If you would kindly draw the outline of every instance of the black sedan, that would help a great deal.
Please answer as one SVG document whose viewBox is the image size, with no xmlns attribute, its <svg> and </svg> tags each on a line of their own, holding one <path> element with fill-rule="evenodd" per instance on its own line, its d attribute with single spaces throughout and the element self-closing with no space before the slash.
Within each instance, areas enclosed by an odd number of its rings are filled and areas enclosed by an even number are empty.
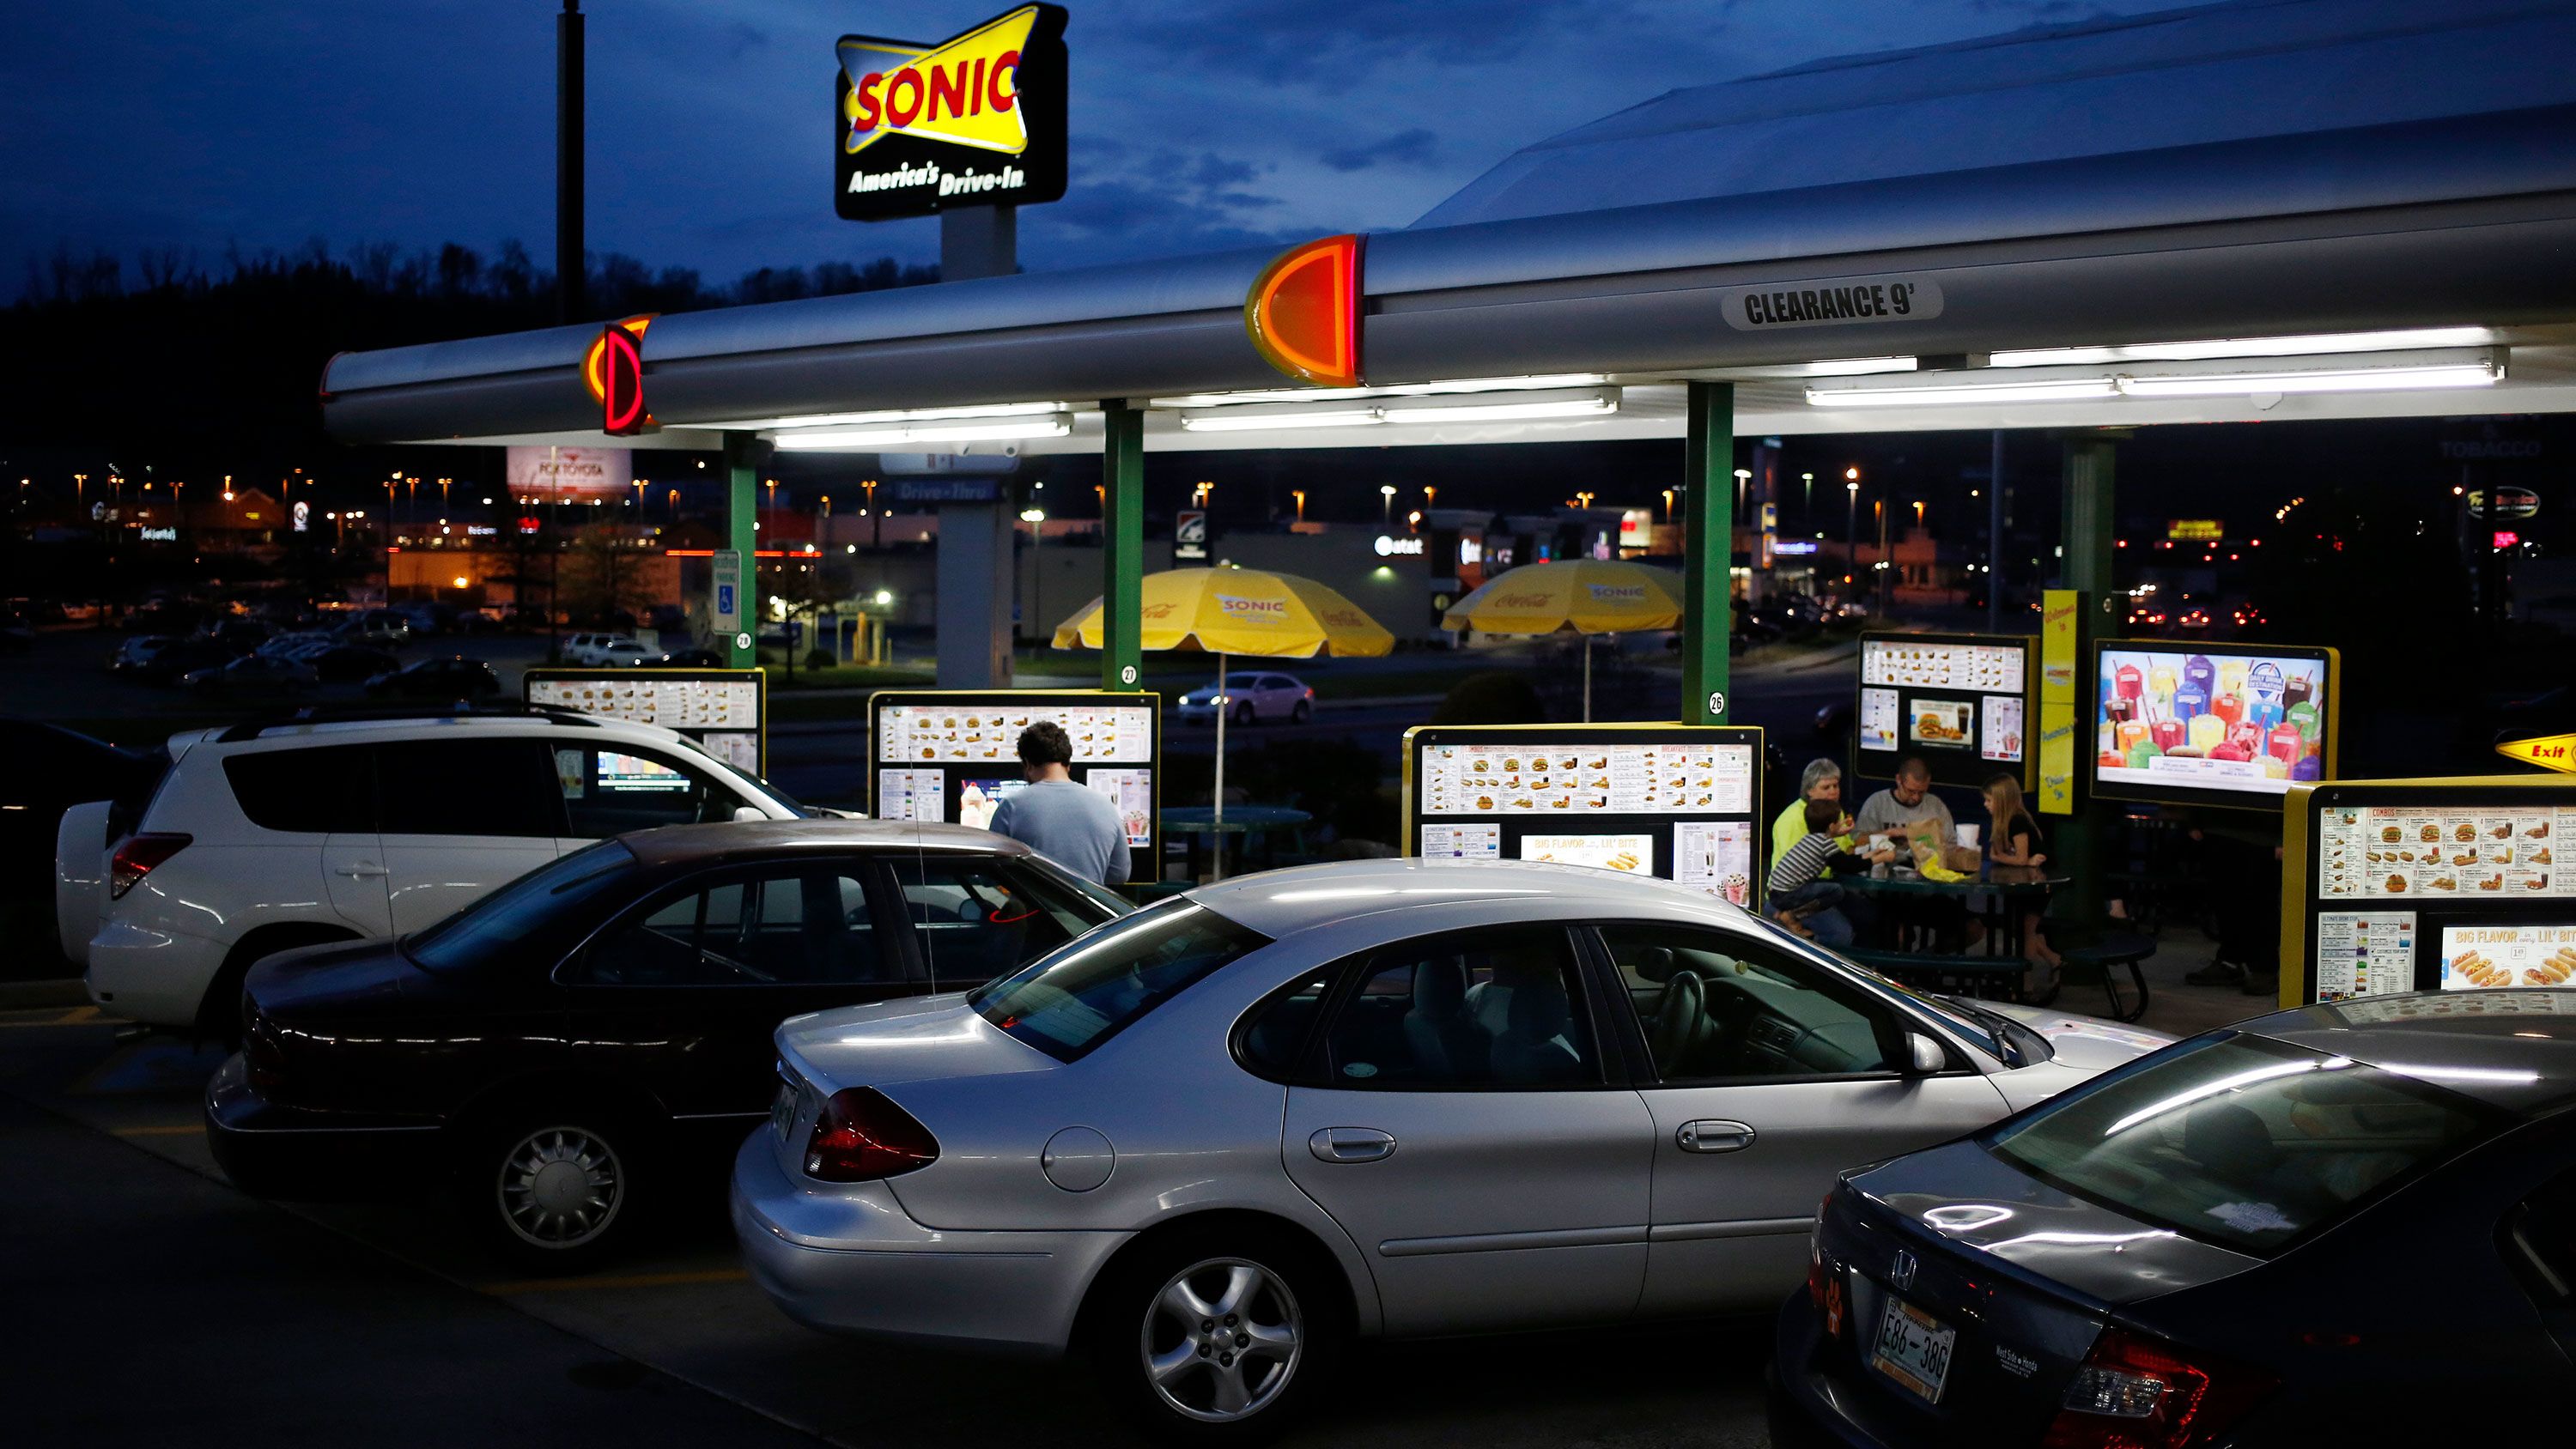
<svg viewBox="0 0 2576 1449">
<path fill-rule="evenodd" d="M 955 826 L 822 820 L 657 828 L 585 847 L 532 872 L 430 929 L 407 937 L 295 950 L 256 965 L 244 989 L 244 1046 L 209 1086 L 204 1119 L 218 1162 L 247 1191 L 282 1198 L 385 1196 L 443 1184 L 498 1251 L 540 1271 L 572 1271 L 612 1252 L 653 1209 L 692 1196 L 719 1202 L 729 1154 L 777 1092 L 772 1032 L 784 1018 L 821 1009 L 971 987 L 1124 912 L 1126 905 L 1003 837 Z"/>
<path fill-rule="evenodd" d="M 313 667 L 324 683 L 335 683 L 369 679 L 398 668 L 399 661 L 391 654 L 381 650 L 336 643 L 296 656 Z"/>
<path fill-rule="evenodd" d="M 2465 1426 L 2562 1424 L 2576 1365 L 2576 1111 L 2576 990 L 2535 989 L 2370 998 L 2287 1011 L 2173 1045 L 1966 1139 L 1848 1174 L 1824 1201 L 1806 1290 L 1782 1309 L 1772 1385 L 1775 1444 L 2144 1446 L 2434 1444 L 2454 1441 Z"/>
<path fill-rule="evenodd" d="M 408 699 L 473 700 L 496 696 L 502 687 L 498 675 L 487 662 L 462 656 L 447 656 L 419 660 L 400 668 L 380 673 L 366 680 L 365 690 L 370 696 Z"/>
</svg>

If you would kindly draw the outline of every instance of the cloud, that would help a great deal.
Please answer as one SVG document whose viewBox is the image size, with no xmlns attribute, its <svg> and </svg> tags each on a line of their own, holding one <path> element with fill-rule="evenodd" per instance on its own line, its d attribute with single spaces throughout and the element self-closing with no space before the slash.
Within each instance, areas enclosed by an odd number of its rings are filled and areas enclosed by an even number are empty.
<svg viewBox="0 0 2576 1449">
<path fill-rule="evenodd" d="M 1424 166 L 1432 161 L 1438 148 L 1436 135 L 1428 128 L 1414 127 L 1369 144 L 1326 151 L 1319 156 L 1323 163 L 1338 172 L 1351 172 L 1369 169 L 1385 162 Z"/>
</svg>

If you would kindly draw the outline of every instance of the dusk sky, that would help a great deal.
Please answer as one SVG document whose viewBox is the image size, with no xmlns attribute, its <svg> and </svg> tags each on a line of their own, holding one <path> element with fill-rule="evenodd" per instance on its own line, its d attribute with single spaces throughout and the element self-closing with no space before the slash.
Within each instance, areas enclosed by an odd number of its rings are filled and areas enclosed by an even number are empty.
<svg viewBox="0 0 2576 1449">
<path fill-rule="evenodd" d="M 1674 89 L 1861 51 L 1912 46 L 2103 14 L 2171 8 L 2171 0 L 1706 0 L 1702 3 L 1403 0 L 1094 0 L 1070 6 L 1072 184 L 1064 201 L 1022 214 L 1021 261 L 1033 270 L 1407 224 L 1519 146 Z M 520 239 L 543 266 L 552 256 L 554 0 L 365 0 L 337 5 L 256 0 L 88 0 L 16 7 L 0 66 L 0 133 L 6 133 L 12 183 L 0 192 L 0 295 L 14 295 L 25 259 L 67 245 L 120 255 L 172 248 L 217 267 L 227 250 L 288 250 L 320 237 L 336 254 L 380 239 L 407 247 Z M 831 213 L 833 39 L 848 31 L 937 40 L 1007 7 L 999 0 L 733 4 L 592 0 L 589 11 L 590 246 L 727 280 L 757 266 L 936 257 L 936 221 L 848 224 Z"/>
</svg>

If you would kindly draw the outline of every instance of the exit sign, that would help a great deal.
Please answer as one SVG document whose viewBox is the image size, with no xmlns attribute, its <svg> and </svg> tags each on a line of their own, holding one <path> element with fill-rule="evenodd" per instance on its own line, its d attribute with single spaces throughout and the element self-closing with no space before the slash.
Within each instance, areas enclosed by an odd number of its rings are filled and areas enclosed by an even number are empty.
<svg viewBox="0 0 2576 1449">
<path fill-rule="evenodd" d="M 2560 772 L 2576 773 L 2576 734 L 2561 734 L 2501 743 L 2496 746 L 2497 752 L 2506 758 Z"/>
</svg>

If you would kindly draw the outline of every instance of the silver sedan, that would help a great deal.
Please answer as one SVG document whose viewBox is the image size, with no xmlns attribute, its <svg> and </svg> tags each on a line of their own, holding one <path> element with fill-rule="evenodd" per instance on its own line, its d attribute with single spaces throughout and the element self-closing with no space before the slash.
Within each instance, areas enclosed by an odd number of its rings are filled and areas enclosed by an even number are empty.
<svg viewBox="0 0 2576 1449">
<path fill-rule="evenodd" d="M 1279 871 L 1203 888 L 1092 931 L 979 992 L 796 1017 L 777 1032 L 782 1081 L 772 1119 L 737 1154 L 732 1214 L 755 1280 L 790 1316 L 826 1330 L 1043 1354 L 1086 1353 L 1117 1396 L 1166 1434 L 1240 1436 L 1292 1414 L 1354 1335 L 1437 1335 L 1769 1309 L 1802 1280 L 1814 1210 L 1839 1170 L 1957 1137 L 2170 1039 L 2082 1017 L 1913 996 L 1704 893 L 1573 867 L 1375 862 Z"/>
</svg>

